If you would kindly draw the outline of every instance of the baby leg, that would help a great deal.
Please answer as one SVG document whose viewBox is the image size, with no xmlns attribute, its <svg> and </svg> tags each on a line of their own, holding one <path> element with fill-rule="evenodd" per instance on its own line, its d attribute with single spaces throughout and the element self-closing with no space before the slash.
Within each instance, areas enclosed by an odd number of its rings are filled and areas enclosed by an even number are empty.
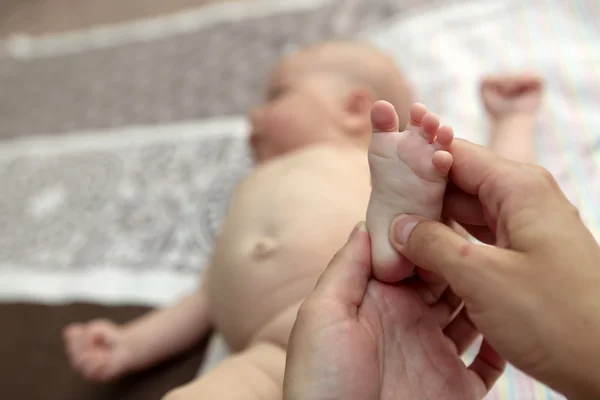
<svg viewBox="0 0 600 400">
<path fill-rule="evenodd" d="M 168 393 L 163 400 L 187 400 L 208 399 L 231 400 L 280 400 L 282 396 L 286 354 L 284 348 L 265 342 L 261 342 L 253 345 L 242 353 L 236 354 L 228 358 L 215 368 L 192 382 Z"/>
<path fill-rule="evenodd" d="M 436 220 L 440 219 L 448 172 L 452 164 L 452 157 L 448 151 L 453 140 L 453 132 L 449 126 L 441 126 L 438 117 L 431 113 L 421 104 L 414 104 L 410 111 L 410 121 L 404 132 L 398 132 L 398 118 L 392 104 L 381 101 L 373 104 L 372 119 L 375 132 L 372 138 L 368 153 L 372 182 L 372 190 L 366 220 L 371 239 L 373 271 L 376 278 L 385 282 L 396 282 L 410 275 L 414 267 L 393 249 L 389 241 L 389 232 L 391 223 L 395 217 L 401 214 L 410 214 Z"/>
</svg>

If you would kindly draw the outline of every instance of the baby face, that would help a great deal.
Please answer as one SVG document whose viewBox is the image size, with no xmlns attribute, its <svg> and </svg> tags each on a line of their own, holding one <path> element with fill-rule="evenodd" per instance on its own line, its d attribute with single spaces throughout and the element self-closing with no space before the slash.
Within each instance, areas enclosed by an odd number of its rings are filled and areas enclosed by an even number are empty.
<svg viewBox="0 0 600 400">
<path fill-rule="evenodd" d="M 250 142 L 256 161 L 260 163 L 272 158 L 309 145 L 336 139 L 336 119 L 339 118 L 341 98 L 333 81 L 322 74 L 306 72 L 294 62 L 284 62 L 277 67 L 271 77 L 265 102 L 250 112 L 250 119 L 252 127 Z"/>
</svg>

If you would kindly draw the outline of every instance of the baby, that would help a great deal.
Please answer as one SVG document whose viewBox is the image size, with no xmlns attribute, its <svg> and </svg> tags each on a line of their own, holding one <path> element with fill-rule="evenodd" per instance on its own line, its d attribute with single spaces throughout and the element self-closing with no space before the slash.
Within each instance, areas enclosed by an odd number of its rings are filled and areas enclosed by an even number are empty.
<svg viewBox="0 0 600 400">
<path fill-rule="evenodd" d="M 452 162 L 449 150 L 453 137 L 451 127 L 440 126 L 439 119 L 419 103 L 411 107 L 408 85 L 392 60 L 370 46 L 357 43 L 327 43 L 305 49 L 281 61 L 271 74 L 266 103 L 251 111 L 252 132 L 249 140 L 258 166 L 236 189 L 210 262 L 197 290 L 168 308 L 155 311 L 124 325 L 101 320 L 67 326 L 64 331 L 67 353 L 73 367 L 87 380 L 103 382 L 151 366 L 190 348 L 213 328 L 224 337 L 233 355 L 194 381 L 169 393 L 167 399 L 281 399 L 288 338 L 299 307 L 334 254 L 342 246 L 356 222 L 366 217 L 373 244 L 373 260 L 376 273 L 387 279 L 400 279 L 411 273 L 411 267 L 392 251 L 388 238 L 389 225 L 396 214 L 409 213 L 439 220 L 447 175 Z M 509 145 L 522 147 L 522 159 L 533 157 L 531 148 L 534 114 L 540 103 L 541 85 L 537 77 L 519 76 L 485 80 L 482 87 L 483 100 L 493 120 L 492 146 L 509 156 Z M 388 107 L 394 107 L 400 118 L 395 121 L 379 121 L 388 114 Z M 376 126 L 390 125 L 390 132 L 372 133 L 372 117 Z M 396 126 L 407 127 L 403 133 L 396 132 Z"/>
</svg>

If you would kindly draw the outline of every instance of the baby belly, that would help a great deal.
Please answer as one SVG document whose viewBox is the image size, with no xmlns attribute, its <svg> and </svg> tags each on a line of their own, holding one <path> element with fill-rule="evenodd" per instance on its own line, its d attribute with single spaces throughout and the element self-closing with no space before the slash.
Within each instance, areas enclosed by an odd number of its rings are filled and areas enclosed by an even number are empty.
<svg viewBox="0 0 600 400">
<path fill-rule="evenodd" d="M 314 268 L 314 246 L 303 240 L 301 230 L 296 233 L 289 228 L 284 231 L 273 230 L 269 232 L 253 229 L 241 235 L 239 231 L 230 234 L 225 230 L 214 254 L 213 263 L 207 277 L 209 281 L 209 292 L 211 300 L 214 323 L 234 352 L 245 348 L 252 340 L 267 339 L 287 343 L 287 337 L 295 318 L 295 311 L 301 302 L 312 290 L 324 266 L 321 262 L 320 268 Z"/>
</svg>

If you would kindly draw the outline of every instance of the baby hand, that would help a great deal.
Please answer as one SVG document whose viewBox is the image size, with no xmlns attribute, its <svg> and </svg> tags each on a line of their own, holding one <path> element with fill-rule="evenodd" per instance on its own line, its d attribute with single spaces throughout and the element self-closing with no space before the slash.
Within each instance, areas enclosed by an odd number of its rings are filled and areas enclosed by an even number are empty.
<svg viewBox="0 0 600 400">
<path fill-rule="evenodd" d="M 481 85 L 481 98 L 486 110 L 492 118 L 499 119 L 517 114 L 534 114 L 540 108 L 543 90 L 543 81 L 540 76 L 533 74 L 524 74 L 504 75 L 492 75 L 483 79 Z"/>
<path fill-rule="evenodd" d="M 121 327 L 108 320 L 95 320 L 85 324 L 70 324 L 62 331 L 67 354 L 71 366 L 87 380 L 95 382 L 105 382 L 120 377 L 128 371 L 133 352 L 123 338 L 123 331 Z"/>
</svg>

